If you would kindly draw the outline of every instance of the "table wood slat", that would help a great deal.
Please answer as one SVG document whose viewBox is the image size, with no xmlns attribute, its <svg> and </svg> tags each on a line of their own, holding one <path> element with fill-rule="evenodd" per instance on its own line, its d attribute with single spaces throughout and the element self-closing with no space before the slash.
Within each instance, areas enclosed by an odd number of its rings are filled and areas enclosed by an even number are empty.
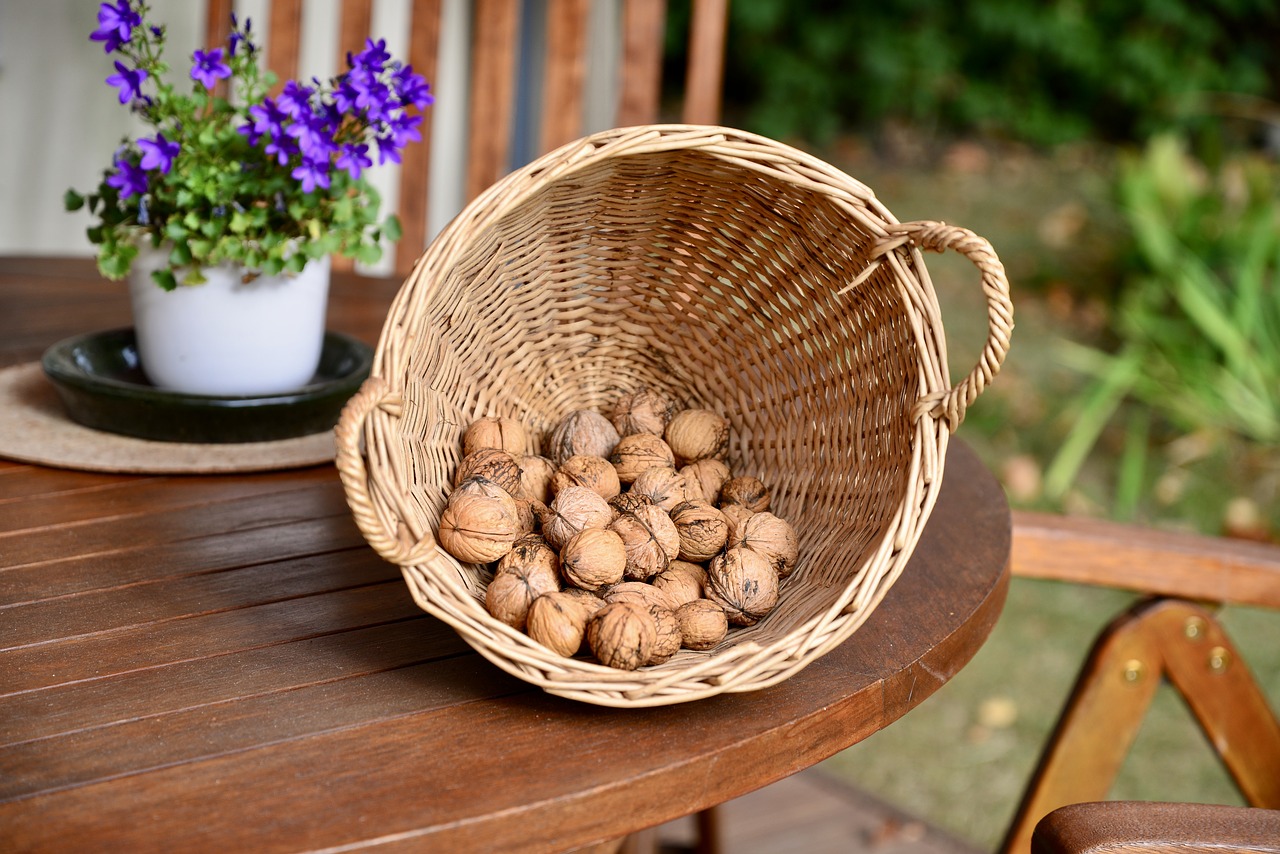
<svg viewBox="0 0 1280 854">
<path fill-rule="evenodd" d="M 99 679 L 126 672 L 193 659 L 205 658 L 265 645 L 287 642 L 412 617 L 418 612 L 403 582 L 398 580 L 357 589 L 278 602 L 148 626 L 139 626 L 100 635 L 56 641 L 0 652 L 0 671 L 8 671 L 0 696 L 86 680 Z"/>
<path fill-rule="evenodd" d="M 220 612 L 401 579 L 399 570 L 361 548 L 352 549 L 258 564 L 191 577 L 185 576 L 14 606 L 3 612 L 8 625 L 0 634 L 0 651 L 69 638 L 84 639 L 97 634 Z"/>
<path fill-rule="evenodd" d="M 217 533 L 242 532 L 305 520 L 319 514 L 330 516 L 340 512 L 346 501 L 334 485 L 318 488 L 299 487 L 296 482 L 283 481 L 261 485 L 252 497 L 211 503 L 201 500 L 173 507 L 161 503 L 148 508 L 135 507 L 131 513 L 106 514 L 95 520 L 80 520 L 71 524 L 51 524 L 29 530 L 0 534 L 0 579 L 5 569 L 69 558 L 117 551 L 121 548 L 151 543 L 179 542 Z"/>
<path fill-rule="evenodd" d="M 47 468 L 31 465 L 5 464 L 0 466 L 0 505 L 20 502 L 37 497 L 51 497 L 72 493 L 108 489 L 121 485 L 120 475 Z"/>
<path fill-rule="evenodd" d="M 375 673 L 435 658 L 453 656 L 470 649 L 450 627 L 426 616 L 217 656 L 131 672 L 99 680 L 69 684 L 0 698 L 0 742 L 7 745 L 71 734 L 84 730 L 241 699 L 279 694 L 315 684 Z"/>
<path fill-rule="evenodd" d="M 62 597 L 220 571 L 261 561 L 264 555 L 283 560 L 363 546 L 365 541 L 353 522 L 349 525 L 349 510 L 335 507 L 332 511 L 304 521 L 285 522 L 268 527 L 233 530 L 176 542 L 148 543 L 107 552 L 96 552 L 36 563 L 0 571 L 0 615 L 6 607 Z M 260 538 L 269 539 L 269 552 Z"/>
</svg>

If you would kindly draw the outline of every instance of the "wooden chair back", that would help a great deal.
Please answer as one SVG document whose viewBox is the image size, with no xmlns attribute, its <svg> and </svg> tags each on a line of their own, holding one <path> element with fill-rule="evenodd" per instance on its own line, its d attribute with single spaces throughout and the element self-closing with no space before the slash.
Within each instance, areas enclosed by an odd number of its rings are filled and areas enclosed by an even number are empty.
<svg viewBox="0 0 1280 854">
<path fill-rule="evenodd" d="M 465 187 L 466 201 L 473 198 L 516 165 L 511 162 L 512 125 L 517 105 L 517 74 L 523 4 L 520 0 L 471 0 L 470 86 Z M 588 20 L 593 0 L 546 0 L 545 57 L 538 113 L 541 119 L 536 155 L 585 135 L 583 118 L 587 89 Z M 614 125 L 620 127 L 659 121 L 667 0 L 621 0 L 621 39 L 616 72 L 618 93 Z M 692 124 L 715 124 L 719 119 L 728 0 L 693 0 L 680 121 Z M 406 275 L 428 241 L 427 203 L 433 110 L 427 109 L 421 129 L 424 141 L 406 148 L 400 172 L 398 214 L 405 234 L 396 249 L 394 275 Z M 283 81 L 297 76 L 303 31 L 304 3 L 300 0 L 271 0 L 267 23 L 266 63 Z M 443 0 L 410 0 L 407 61 L 434 86 L 439 65 Z M 339 69 L 348 51 L 358 51 L 372 34 L 374 0 L 338 0 Z M 206 12 L 206 44 L 225 44 L 235 0 L 209 0 Z"/>
</svg>

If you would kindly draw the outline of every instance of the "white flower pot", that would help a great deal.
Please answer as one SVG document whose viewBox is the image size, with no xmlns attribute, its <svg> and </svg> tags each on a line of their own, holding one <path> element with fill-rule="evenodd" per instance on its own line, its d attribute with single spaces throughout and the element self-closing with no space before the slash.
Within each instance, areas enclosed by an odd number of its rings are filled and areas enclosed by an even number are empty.
<svg viewBox="0 0 1280 854">
<path fill-rule="evenodd" d="M 329 258 L 310 262 L 298 276 L 261 276 L 245 284 L 238 269 L 226 266 L 204 270 L 208 282 L 165 292 L 149 275 L 165 263 L 165 253 L 143 251 L 135 261 L 129 276 L 131 301 L 141 367 L 153 384 L 163 389 L 194 394 L 222 396 L 260 396 L 294 391 L 308 384 L 318 368 L 325 330 L 330 268 Z"/>
</svg>

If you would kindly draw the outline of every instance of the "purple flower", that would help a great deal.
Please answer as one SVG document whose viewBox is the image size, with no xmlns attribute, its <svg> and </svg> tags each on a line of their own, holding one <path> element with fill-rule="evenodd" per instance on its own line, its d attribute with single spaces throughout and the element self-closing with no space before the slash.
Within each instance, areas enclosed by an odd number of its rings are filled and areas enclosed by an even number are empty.
<svg viewBox="0 0 1280 854">
<path fill-rule="evenodd" d="M 372 161 L 368 154 L 368 146 L 364 144 L 343 143 L 335 165 L 341 169 L 345 169 L 353 180 L 360 178 L 362 170 L 372 166 Z"/>
<path fill-rule="evenodd" d="M 433 103 L 434 99 L 429 92 L 429 86 L 423 76 L 414 73 L 411 65 L 404 65 L 395 71 L 392 78 L 392 83 L 402 104 L 411 105 L 418 109 L 423 109 Z"/>
<path fill-rule="evenodd" d="M 193 55 L 193 67 L 190 73 L 191 79 L 201 82 L 207 89 L 212 89 L 219 79 L 224 79 L 231 76 L 231 69 L 223 60 L 223 48 L 216 48 L 206 53 L 200 50 L 196 50 Z"/>
<path fill-rule="evenodd" d="M 164 174 L 168 174 L 171 170 L 174 159 L 180 151 L 180 144 L 175 141 L 169 141 L 162 133 L 158 133 L 154 139 L 148 138 L 143 138 L 138 141 L 138 148 L 144 152 L 139 166 L 144 170 L 153 170 L 157 169 Z"/>
<path fill-rule="evenodd" d="M 384 164 L 389 160 L 395 163 L 402 163 L 399 147 L 393 136 L 378 135 L 375 140 L 378 148 L 379 159 L 378 160 L 379 164 Z"/>
<path fill-rule="evenodd" d="M 278 106 L 284 114 L 294 119 L 311 114 L 310 99 L 315 90 L 290 79 L 285 85 L 278 99 Z"/>
<path fill-rule="evenodd" d="M 250 144 L 256 144 L 263 135 L 279 136 L 284 133 L 282 125 L 287 117 L 279 108 L 274 100 L 266 97 L 260 105 L 253 105 L 249 107 L 249 114 L 253 121 L 245 124 L 239 128 L 239 132 L 249 137 Z"/>
<path fill-rule="evenodd" d="M 141 83 L 147 78 L 148 74 L 144 69 L 130 69 L 118 60 L 113 63 L 118 73 L 108 77 L 105 82 L 119 88 L 119 103 L 126 104 L 141 94 Z"/>
<path fill-rule="evenodd" d="M 299 149 L 307 160 L 327 160 L 337 148 L 326 122 L 320 117 L 306 117 L 293 122 L 287 129 L 287 134 L 297 140 Z"/>
<path fill-rule="evenodd" d="M 304 158 L 301 164 L 292 171 L 291 176 L 300 181 L 304 192 L 313 192 L 317 186 L 327 189 L 330 185 L 329 164 L 327 159 L 320 161 Z"/>
<path fill-rule="evenodd" d="M 391 133 L 395 145 L 399 148 L 404 148 L 409 142 L 420 141 L 422 137 L 417 128 L 423 121 L 422 116 L 402 113 L 386 122 L 386 127 Z"/>
<path fill-rule="evenodd" d="M 354 57 L 354 60 L 349 59 L 349 64 L 354 68 L 363 68 L 368 69 L 376 73 L 382 70 L 386 63 L 390 58 L 390 54 L 386 50 L 386 44 L 385 39 L 380 39 L 375 43 L 371 38 L 366 40 L 366 48 Z"/>
<path fill-rule="evenodd" d="M 133 28 L 141 26 L 142 22 L 140 13 L 131 8 L 128 0 L 121 0 L 117 4 L 101 3 L 98 13 L 98 29 L 91 34 L 90 39 L 104 42 L 104 49 L 108 54 L 116 51 L 121 45 L 130 41 Z"/>
<path fill-rule="evenodd" d="M 116 157 L 115 162 L 116 170 L 108 175 L 105 183 L 120 190 L 120 199 L 126 199 L 135 194 L 140 195 L 146 192 L 148 188 L 148 180 L 146 172 L 138 166 L 126 160 Z"/>
</svg>

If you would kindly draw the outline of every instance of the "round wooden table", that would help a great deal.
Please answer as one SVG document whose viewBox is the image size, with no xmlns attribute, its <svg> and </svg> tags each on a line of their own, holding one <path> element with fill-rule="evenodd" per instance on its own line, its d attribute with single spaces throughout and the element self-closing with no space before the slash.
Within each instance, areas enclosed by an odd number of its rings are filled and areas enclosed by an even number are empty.
<svg viewBox="0 0 1280 854">
<path fill-rule="evenodd" d="M 0 835 L 9 850 L 226 850 L 285 851 L 371 847 L 439 851 L 556 851 L 611 839 L 720 803 L 812 765 L 899 719 L 955 674 L 984 642 L 1002 608 L 1008 581 L 1010 514 L 1002 490 L 965 444 L 953 440 L 937 506 L 908 567 L 868 622 L 844 644 L 772 689 L 650 709 L 613 710 L 550 696 L 503 673 L 414 606 L 396 568 L 376 558 L 355 528 L 331 465 L 267 474 L 192 477 L 95 474 L 0 461 Z M 89 264 L 0 259 L 0 339 L 1 365 L 20 363 L 65 334 L 109 326 L 123 319 Z M 395 286 L 338 276 L 331 326 L 373 340 Z M 51 305 L 74 306 L 83 295 L 93 317 L 46 310 Z"/>
</svg>

